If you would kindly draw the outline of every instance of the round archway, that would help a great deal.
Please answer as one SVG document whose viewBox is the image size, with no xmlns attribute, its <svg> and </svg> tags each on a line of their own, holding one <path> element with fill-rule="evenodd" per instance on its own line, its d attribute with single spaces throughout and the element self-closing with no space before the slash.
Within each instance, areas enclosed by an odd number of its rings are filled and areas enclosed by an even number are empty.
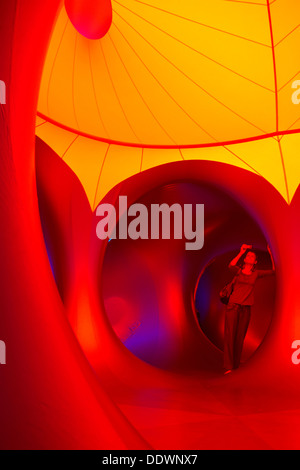
<svg viewBox="0 0 300 470">
<path fill-rule="evenodd" d="M 174 180 L 151 189 L 134 202 L 142 204 L 148 209 L 149 219 L 149 239 L 113 239 L 107 245 L 102 268 L 102 295 L 107 315 L 116 333 L 130 351 L 141 359 L 158 367 L 171 369 L 195 367 L 202 370 L 216 371 L 222 368 L 224 309 L 219 299 L 219 291 L 230 278 L 228 263 L 243 242 L 251 243 L 259 250 L 261 266 L 267 266 L 269 260 L 266 251 L 267 242 L 258 224 L 241 204 L 219 188 L 210 183 L 190 180 Z M 175 205 L 181 206 L 183 217 L 186 205 L 194 207 L 198 204 L 204 204 L 205 212 L 204 234 L 205 240 L 203 248 L 195 250 L 187 250 L 186 238 L 176 239 L 174 235 L 174 216 L 171 220 L 170 239 L 151 239 L 151 206 L 156 204 L 171 207 Z M 271 322 L 274 304 L 275 287 L 273 280 L 267 280 L 267 286 L 263 280 L 257 292 L 258 300 L 254 310 L 246 341 L 244 359 L 249 358 L 262 342 Z M 194 210 L 193 215 L 193 231 L 197 231 L 196 215 Z"/>
</svg>

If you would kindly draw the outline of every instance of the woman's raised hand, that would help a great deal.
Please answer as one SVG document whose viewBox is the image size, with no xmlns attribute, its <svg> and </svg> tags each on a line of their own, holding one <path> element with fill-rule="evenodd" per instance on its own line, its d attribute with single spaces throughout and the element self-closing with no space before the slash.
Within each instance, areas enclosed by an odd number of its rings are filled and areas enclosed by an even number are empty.
<svg viewBox="0 0 300 470">
<path fill-rule="evenodd" d="M 242 252 L 240 253 L 245 253 L 248 249 L 252 249 L 252 245 L 243 244 L 241 247 L 240 251 Z"/>
</svg>

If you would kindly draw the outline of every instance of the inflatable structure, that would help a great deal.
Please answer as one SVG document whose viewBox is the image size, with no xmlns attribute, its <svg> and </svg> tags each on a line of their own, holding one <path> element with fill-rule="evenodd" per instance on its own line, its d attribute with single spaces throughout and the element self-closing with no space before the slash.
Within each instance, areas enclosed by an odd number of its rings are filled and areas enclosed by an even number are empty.
<svg viewBox="0 0 300 470">
<path fill-rule="evenodd" d="M 1 449 L 299 449 L 299 404 L 300 368 L 292 359 L 293 345 L 300 337 L 300 304 L 299 185 L 300 107 L 295 99 L 295 83 L 299 75 L 300 6 L 295 2 L 259 0 L 245 2 L 203 1 L 65 0 L 11 0 L 0 4 L 0 34 L 1 44 L 0 79 L 5 84 L 6 100 L 0 102 L 1 252 L 0 340 L 6 350 L 0 365 L 1 385 Z M 121 195 L 128 197 L 128 204 L 180 204 L 205 204 L 204 248 L 195 252 L 186 250 L 182 239 L 99 240 L 96 235 L 97 207 L 103 203 L 117 206 Z M 276 277 L 260 281 L 240 368 L 228 376 L 222 373 L 224 310 L 217 293 L 231 277 L 227 267 L 243 243 L 253 243 L 263 270 L 272 264 L 266 246 L 270 246 L 276 266 Z"/>
</svg>

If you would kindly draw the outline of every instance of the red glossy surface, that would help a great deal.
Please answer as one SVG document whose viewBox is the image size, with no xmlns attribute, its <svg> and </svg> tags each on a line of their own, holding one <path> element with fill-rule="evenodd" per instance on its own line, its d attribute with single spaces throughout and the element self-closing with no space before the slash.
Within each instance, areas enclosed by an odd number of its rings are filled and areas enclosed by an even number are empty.
<svg viewBox="0 0 300 470">
<path fill-rule="evenodd" d="M 72 23 L 80 34 L 89 39 L 93 39 L 93 40 L 102 38 L 109 30 L 112 20 L 112 11 L 111 0 L 65 0 L 65 8 Z"/>
</svg>

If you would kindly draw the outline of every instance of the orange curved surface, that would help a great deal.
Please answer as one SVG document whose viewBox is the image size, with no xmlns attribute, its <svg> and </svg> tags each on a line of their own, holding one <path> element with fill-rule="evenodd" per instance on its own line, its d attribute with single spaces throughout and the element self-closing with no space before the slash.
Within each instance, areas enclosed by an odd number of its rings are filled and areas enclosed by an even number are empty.
<svg viewBox="0 0 300 470">
<path fill-rule="evenodd" d="M 99 41 L 90 41 L 79 34 L 72 25 L 63 6 L 56 22 L 46 57 L 40 90 L 36 133 L 65 159 L 81 180 L 93 208 L 115 184 L 140 171 L 170 161 L 195 158 L 220 161 L 253 171 L 270 181 L 289 204 L 299 184 L 299 160 L 295 154 L 299 124 L 299 106 L 293 105 L 291 85 L 299 70 L 298 46 L 299 36 L 297 12 L 300 7 L 278 0 L 274 2 L 197 2 L 169 2 L 113 1 L 113 21 L 109 33 Z M 124 149 L 124 145 L 129 147 L 165 149 L 165 147 L 177 149 L 173 152 L 157 152 L 142 157 L 142 151 Z M 81 155 L 84 146 L 92 146 L 89 156 L 88 166 L 98 179 L 86 177 L 86 161 Z M 119 175 L 109 171 L 103 178 L 102 172 L 109 164 L 118 161 Z M 184 147 L 201 147 L 198 152 L 185 150 L 177 152 Z M 202 149 L 211 145 L 220 147 L 206 152 Z M 97 140 L 110 146 L 103 145 L 96 145 Z M 89 143 L 85 137 L 95 141 Z M 99 153 L 98 159 L 92 156 Z"/>
</svg>

